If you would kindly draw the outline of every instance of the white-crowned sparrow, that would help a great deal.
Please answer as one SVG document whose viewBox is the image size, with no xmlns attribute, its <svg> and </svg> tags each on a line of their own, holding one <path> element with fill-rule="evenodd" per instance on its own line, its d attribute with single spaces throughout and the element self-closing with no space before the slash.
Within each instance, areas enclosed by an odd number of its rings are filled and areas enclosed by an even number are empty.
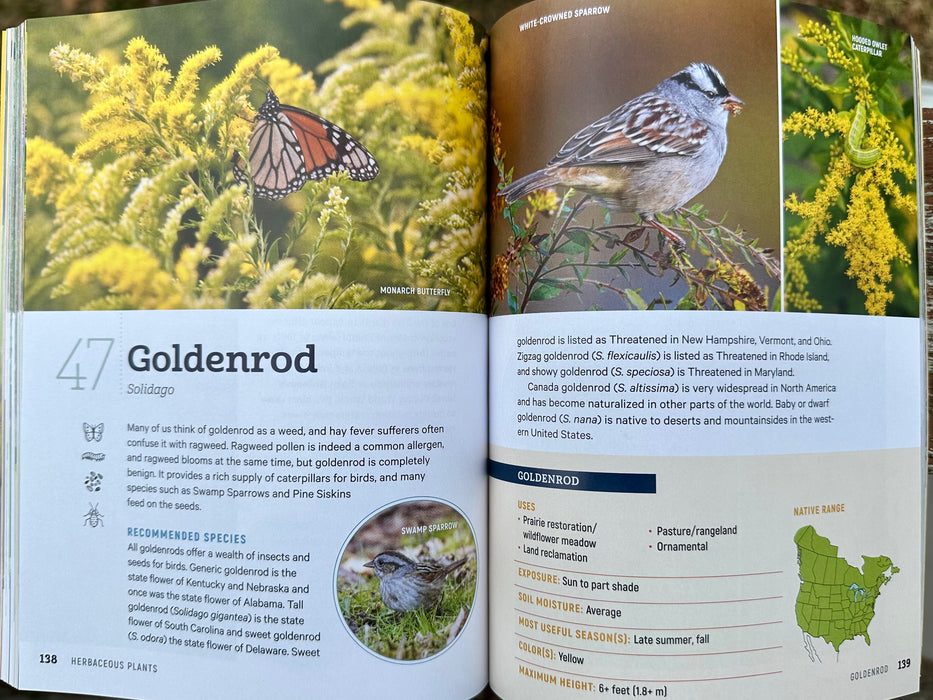
<svg viewBox="0 0 933 700">
<path fill-rule="evenodd" d="M 466 562 L 468 558 L 463 558 L 450 564 L 445 565 L 430 561 L 415 561 L 398 551 L 390 550 L 381 553 L 363 566 L 373 569 L 380 581 L 380 595 L 386 606 L 397 612 L 404 612 L 421 608 L 428 610 L 436 609 L 440 603 L 447 575 Z"/>
<path fill-rule="evenodd" d="M 659 84 L 652 90 L 627 102 L 571 137 L 544 168 L 520 178 L 499 192 L 509 203 L 536 190 L 557 186 L 568 186 L 589 194 L 606 208 L 638 214 L 651 221 L 655 214 L 680 208 L 710 184 L 717 173 L 726 151 L 727 143 L 726 127 L 730 114 L 739 114 L 744 103 L 727 89 L 721 74 L 710 64 L 695 62 Z"/>
</svg>

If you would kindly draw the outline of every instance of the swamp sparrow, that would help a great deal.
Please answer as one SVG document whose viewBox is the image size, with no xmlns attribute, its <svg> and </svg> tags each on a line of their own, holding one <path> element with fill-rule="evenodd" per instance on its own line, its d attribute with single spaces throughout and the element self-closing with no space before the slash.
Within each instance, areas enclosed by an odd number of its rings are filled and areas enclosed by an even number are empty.
<svg viewBox="0 0 933 700">
<path fill-rule="evenodd" d="M 397 551 L 390 550 L 381 553 L 363 566 L 373 569 L 380 582 L 380 595 L 384 603 L 391 609 L 399 613 L 422 608 L 429 610 L 437 608 L 440 603 L 444 585 L 447 575 L 467 561 L 466 557 L 446 566 L 432 561 L 417 562 Z"/>
</svg>

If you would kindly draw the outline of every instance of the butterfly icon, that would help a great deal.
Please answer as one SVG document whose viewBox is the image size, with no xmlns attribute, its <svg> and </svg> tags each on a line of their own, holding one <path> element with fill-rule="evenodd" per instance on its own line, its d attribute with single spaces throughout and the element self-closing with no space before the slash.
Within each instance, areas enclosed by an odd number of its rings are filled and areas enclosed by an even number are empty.
<svg viewBox="0 0 933 700">
<path fill-rule="evenodd" d="M 104 424 L 100 423 L 96 425 L 92 425 L 86 422 L 82 424 L 86 442 L 100 442 L 103 436 Z"/>
<path fill-rule="evenodd" d="M 293 106 L 281 104 L 271 88 L 258 110 L 249 140 L 249 175 L 244 171 L 239 154 L 235 154 L 233 166 L 235 179 L 242 184 L 248 184 L 251 176 L 256 195 L 268 199 L 279 199 L 302 188 L 306 182 L 325 178 L 339 171 L 346 171 L 351 180 L 366 181 L 374 179 L 380 170 L 376 159 L 358 140 L 336 125 L 315 114 Z"/>
</svg>

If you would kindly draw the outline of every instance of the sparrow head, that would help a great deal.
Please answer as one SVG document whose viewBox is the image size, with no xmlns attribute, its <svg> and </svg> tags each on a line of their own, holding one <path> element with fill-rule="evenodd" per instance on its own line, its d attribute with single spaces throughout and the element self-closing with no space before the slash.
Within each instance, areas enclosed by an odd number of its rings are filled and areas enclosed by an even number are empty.
<svg viewBox="0 0 933 700">
<path fill-rule="evenodd" d="M 399 569 L 406 566 L 413 566 L 415 562 L 406 556 L 396 551 L 389 550 L 381 553 L 372 560 L 364 564 L 364 567 L 372 568 L 379 578 L 393 573 Z"/>
<path fill-rule="evenodd" d="M 694 107 L 694 113 L 699 116 L 704 116 L 711 102 L 720 106 L 730 114 L 739 115 L 745 103 L 729 91 L 720 72 L 710 64 L 697 62 L 689 65 L 671 77 L 665 82 L 672 83 L 681 92 L 686 103 Z"/>
</svg>

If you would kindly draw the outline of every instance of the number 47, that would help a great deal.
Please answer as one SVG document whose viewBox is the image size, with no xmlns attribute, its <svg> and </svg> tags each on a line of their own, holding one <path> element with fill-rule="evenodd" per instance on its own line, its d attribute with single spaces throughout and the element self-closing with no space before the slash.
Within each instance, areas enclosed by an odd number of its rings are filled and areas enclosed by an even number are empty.
<svg viewBox="0 0 933 700">
<path fill-rule="evenodd" d="M 82 360 L 86 366 L 97 367 L 91 390 L 96 389 L 114 342 L 114 338 L 79 338 L 75 343 L 71 351 L 56 375 L 56 379 L 73 381 L 74 385 L 69 388 L 73 390 L 85 390 L 84 381 L 88 379 L 88 375 L 82 372 Z"/>
</svg>

